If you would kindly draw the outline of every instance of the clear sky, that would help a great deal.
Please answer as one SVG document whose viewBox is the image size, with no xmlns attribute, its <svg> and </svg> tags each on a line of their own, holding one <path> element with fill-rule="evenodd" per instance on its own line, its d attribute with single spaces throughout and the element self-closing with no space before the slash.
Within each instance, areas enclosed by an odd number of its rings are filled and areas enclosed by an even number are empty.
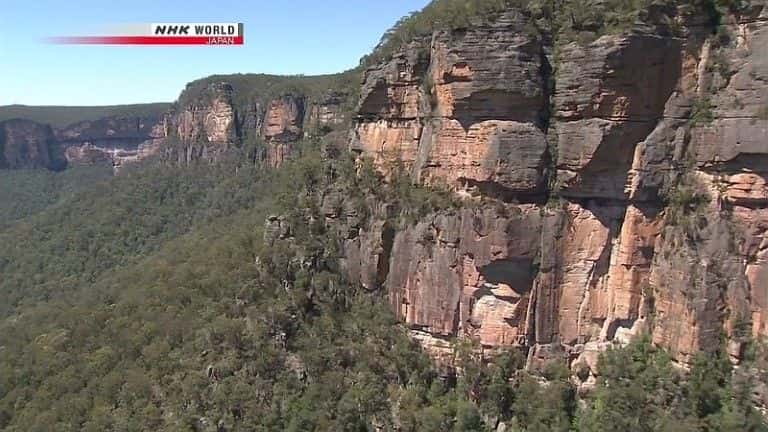
<svg viewBox="0 0 768 432">
<path fill-rule="evenodd" d="M 55 105 L 98 105 L 174 101 L 187 82 L 212 74 L 238 73 L 317 74 L 338 72 L 356 66 L 361 57 L 374 47 L 383 32 L 402 16 L 427 4 L 427 0 L 60 0 L 3 0 L 0 9 L 0 104 Z M 168 47 L 52 45 L 44 42 L 45 37 L 98 34 L 110 25 L 154 22 L 243 22 L 245 26 L 245 45 L 225 47 Z"/>
</svg>

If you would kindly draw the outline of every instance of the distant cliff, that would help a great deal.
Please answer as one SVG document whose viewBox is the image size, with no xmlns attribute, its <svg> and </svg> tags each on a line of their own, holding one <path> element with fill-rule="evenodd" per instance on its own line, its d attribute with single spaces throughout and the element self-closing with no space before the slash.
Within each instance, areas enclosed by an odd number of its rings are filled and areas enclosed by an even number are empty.
<svg viewBox="0 0 768 432">
<path fill-rule="evenodd" d="M 61 153 L 65 164 L 110 163 L 117 168 L 126 163 L 136 162 L 157 155 L 172 163 L 188 164 L 198 160 L 214 161 L 231 151 L 240 150 L 255 162 L 269 166 L 278 166 L 294 149 L 295 143 L 307 137 L 322 135 L 335 142 L 338 148 L 346 147 L 346 138 L 356 95 L 359 75 L 355 70 L 334 75 L 314 76 L 281 76 L 257 74 L 212 76 L 189 83 L 176 102 L 160 112 L 153 109 L 136 116 L 107 115 L 80 121 L 54 128 L 38 123 L 39 128 L 52 132 L 53 136 L 46 138 L 51 152 Z M 15 113 L 42 120 L 57 120 L 78 118 L 63 107 L 12 107 L 0 107 L 0 116 Z M 49 161 L 36 152 L 29 162 L 8 164 L 6 168 L 37 167 L 50 167 Z M 13 142 L 35 147 L 39 140 L 30 126 L 28 136 L 18 129 Z M 113 107 L 105 107 L 104 114 L 118 111 Z M 27 118 L 28 124 L 36 124 Z"/>
<path fill-rule="evenodd" d="M 51 127 L 34 122 L 30 120 L 15 119 L 0 122 L 0 169 L 37 168 L 46 168 L 56 170 L 63 169 L 66 165 L 60 148 L 57 144 Z"/>
<path fill-rule="evenodd" d="M 155 117 L 108 117 L 93 121 L 82 121 L 56 130 L 56 138 L 60 146 L 64 148 L 67 161 L 74 164 L 89 164 L 103 162 L 108 162 L 117 167 L 124 163 L 136 161 L 157 153 L 159 147 L 166 135 L 165 122 L 165 115 Z"/>
<path fill-rule="evenodd" d="M 170 116 L 169 144 L 165 149 L 167 158 L 178 163 L 189 163 L 195 160 L 215 160 L 229 149 L 237 148 L 246 149 L 255 162 L 277 167 L 292 151 L 294 143 L 305 137 L 321 135 L 340 130 L 351 121 L 350 115 L 354 100 L 353 89 L 358 75 L 353 70 L 342 74 L 319 76 L 298 76 L 246 75 L 214 76 L 190 83 L 181 95 Z M 344 147 L 345 131 L 338 137 L 339 145 Z"/>
<path fill-rule="evenodd" d="M 6 135 L 6 162 L 1 168 L 34 168 L 63 169 L 69 164 L 111 163 L 117 167 L 124 162 L 136 161 L 157 151 L 160 141 L 165 137 L 163 109 L 167 109 L 167 104 L 148 104 L 146 105 L 102 107 L 40 107 L 10 106 L 0 107 L 0 118 L 18 114 L 24 117 L 1 122 Z M 63 121 L 85 119 L 63 125 Z"/>
</svg>

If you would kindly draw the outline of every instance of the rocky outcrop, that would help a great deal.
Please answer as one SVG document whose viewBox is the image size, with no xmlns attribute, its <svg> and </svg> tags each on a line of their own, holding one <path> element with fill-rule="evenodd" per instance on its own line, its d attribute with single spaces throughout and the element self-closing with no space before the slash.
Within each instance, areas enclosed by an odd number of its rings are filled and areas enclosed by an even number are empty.
<svg viewBox="0 0 768 432">
<path fill-rule="evenodd" d="M 629 178 L 637 144 L 642 141 L 654 130 L 664 114 L 665 105 L 677 84 L 681 71 L 681 44 L 677 39 L 652 35 L 634 35 L 627 37 L 603 37 L 585 48 L 574 42 L 563 47 L 560 53 L 560 64 L 556 78 L 557 88 L 553 97 L 555 121 L 553 134 L 557 140 L 557 175 L 562 194 L 571 197 L 595 197 L 613 199 L 627 199 L 630 191 Z"/>
<path fill-rule="evenodd" d="M 768 286 L 766 158 L 768 46 L 768 11 L 757 5 L 740 14 L 726 14 L 717 34 L 696 14 L 675 17 L 681 28 L 646 27 L 627 34 L 604 36 L 591 43 L 564 43 L 530 30 L 523 15 L 512 10 L 491 23 L 478 23 L 465 29 L 436 32 L 429 41 L 416 41 L 365 72 L 350 148 L 386 173 L 400 163 L 417 183 L 450 185 L 459 195 L 483 202 L 478 208 L 440 213 L 384 236 L 380 221 L 347 241 L 347 261 L 356 263 L 351 275 L 365 285 L 385 289 L 394 310 L 429 350 L 444 353 L 453 337 L 472 337 L 486 347 L 522 346 L 528 349 L 531 368 L 554 358 L 569 359 L 587 384 L 594 381 L 596 352 L 645 332 L 683 364 L 691 361 L 696 352 L 717 349 L 724 334 L 732 360 L 738 362 L 747 336 L 768 336 Z"/>
<path fill-rule="evenodd" d="M 154 117 L 106 117 L 98 120 L 78 122 L 55 131 L 56 138 L 59 142 L 67 144 L 87 143 L 100 147 L 123 147 L 128 148 L 137 146 L 148 139 L 157 137 L 155 127 L 163 119 Z"/>
<path fill-rule="evenodd" d="M 45 168 L 57 170 L 62 169 L 67 165 L 60 152 L 60 148 L 56 142 L 51 126 L 40 124 L 29 120 L 15 119 L 0 122 L 0 168 L 12 169 L 29 168 Z"/>
<path fill-rule="evenodd" d="M 262 132 L 266 145 L 264 158 L 268 165 L 275 167 L 280 165 L 290 154 L 290 144 L 296 141 L 302 137 L 302 127 L 305 116 L 305 102 L 304 98 L 291 95 L 285 95 L 270 102 L 267 108 Z"/>
<path fill-rule="evenodd" d="M 426 72 L 429 60 L 420 48 L 421 42 L 415 42 L 401 52 L 396 54 L 391 61 L 376 66 L 366 71 L 357 110 L 358 119 L 351 144 L 351 150 L 371 156 L 381 168 L 386 169 L 386 162 L 401 162 L 408 167 L 412 167 L 416 159 L 418 144 L 423 128 L 421 114 L 425 110 L 421 106 L 424 100 L 421 88 L 423 77 Z"/>
<path fill-rule="evenodd" d="M 3 146 L 1 168 L 45 168 L 55 170 L 63 169 L 69 165 L 87 165 L 101 163 L 111 163 L 117 171 L 122 164 L 144 159 L 157 153 L 167 133 L 164 119 L 156 117 L 117 117 L 113 116 L 91 121 L 83 121 L 60 128 L 55 128 L 28 120 L 10 120 L 0 123 L 1 137 Z"/>
<path fill-rule="evenodd" d="M 533 205 L 505 209 L 463 210 L 456 213 L 439 214 L 412 227 L 396 233 L 390 254 L 389 270 L 384 285 L 396 314 L 413 328 L 441 337 L 450 338 L 458 334 L 474 336 L 485 346 L 526 345 L 529 323 L 528 307 L 536 273 L 534 262 L 538 254 L 541 213 Z"/>
<path fill-rule="evenodd" d="M 688 161 L 693 167 L 689 182 L 708 198 L 708 203 L 699 205 L 686 219 L 666 228 L 659 252 L 668 254 L 668 258 L 658 260 L 651 276 L 658 286 L 657 303 L 660 317 L 655 322 L 654 340 L 670 347 L 683 358 L 690 358 L 696 351 L 717 345 L 722 334 L 729 336 L 731 349 L 737 356 L 746 336 L 768 336 L 766 313 L 768 287 L 763 276 L 766 271 L 762 245 L 765 241 L 766 204 L 763 188 L 768 150 L 765 133 L 768 129 L 768 118 L 763 112 L 768 103 L 768 89 L 764 84 L 768 76 L 765 47 L 768 42 L 768 27 L 765 23 L 768 11 L 756 7 L 750 15 L 731 17 L 726 33 L 718 40 L 709 39 L 702 44 L 698 65 L 698 81 L 689 85 L 695 92 L 693 111 L 698 119 L 690 130 Z M 697 222 L 695 227 L 686 227 L 686 223 Z M 681 326 L 671 326 L 673 320 Z"/>
<path fill-rule="evenodd" d="M 504 15 L 491 24 L 474 26 L 466 32 L 439 32 L 433 36 L 430 51 L 431 61 L 427 79 L 432 85 L 427 90 L 431 111 L 419 144 L 419 155 L 414 175 L 424 183 L 430 183 L 436 179 L 463 186 L 499 193 L 505 198 L 542 193 L 545 179 L 544 174 L 547 149 L 544 132 L 548 121 L 547 104 L 550 65 L 545 55 L 542 41 L 538 36 L 522 31 L 526 18 L 521 14 L 512 12 Z"/>
<path fill-rule="evenodd" d="M 319 208 L 327 221 L 337 227 L 345 249 L 342 264 L 348 276 L 369 291 L 384 290 L 395 313 L 434 356 L 449 359 L 454 338 L 473 338 L 486 348 L 518 346 L 528 349 L 531 368 L 556 358 L 570 361 L 585 386 L 594 383 L 599 350 L 645 333 L 682 363 L 689 363 L 698 351 L 716 349 L 724 336 L 731 361 L 740 362 L 746 338 L 768 336 L 768 92 L 768 8 L 758 3 L 737 13 L 726 12 L 718 29 L 711 28 L 711 16 L 693 7 L 684 13 L 660 7 L 648 14 L 655 23 L 588 42 L 570 42 L 535 26 L 523 12 L 512 9 L 494 18 L 413 41 L 365 71 L 348 144 L 351 152 L 371 160 L 385 175 L 401 168 L 421 185 L 446 185 L 469 203 L 465 208 L 441 211 L 407 224 L 385 203 L 365 202 L 366 212 L 337 190 L 326 191 Z M 334 133 L 345 138 L 350 92 L 327 78 L 256 76 L 215 77 L 191 84 L 164 120 L 111 118 L 74 125 L 58 131 L 26 121 L 0 122 L 0 167 L 59 167 L 62 152 L 71 163 L 129 162 L 158 152 L 178 164 L 217 160 L 233 149 L 244 149 L 253 162 L 276 168 L 289 157 L 301 139 Z M 276 216 L 269 218 L 264 234 L 270 242 L 291 237 L 289 222 Z"/>
</svg>

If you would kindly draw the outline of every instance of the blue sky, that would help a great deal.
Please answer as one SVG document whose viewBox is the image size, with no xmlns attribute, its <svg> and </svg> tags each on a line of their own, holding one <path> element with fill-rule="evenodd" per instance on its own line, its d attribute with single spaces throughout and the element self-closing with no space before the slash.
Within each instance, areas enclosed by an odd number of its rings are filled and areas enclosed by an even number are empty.
<svg viewBox="0 0 768 432">
<path fill-rule="evenodd" d="M 168 101 L 175 100 L 187 81 L 213 74 L 235 73 L 316 74 L 337 72 L 356 66 L 359 58 L 373 48 L 383 32 L 402 16 L 427 4 L 428 0 L 173 0 L 70 0 L 3 0 L 0 15 L 0 105 L 20 103 L 30 105 L 97 105 Z M 163 47 L 51 45 L 43 42 L 44 37 L 97 34 L 107 25 L 153 22 L 245 22 L 245 47 Z"/>
</svg>

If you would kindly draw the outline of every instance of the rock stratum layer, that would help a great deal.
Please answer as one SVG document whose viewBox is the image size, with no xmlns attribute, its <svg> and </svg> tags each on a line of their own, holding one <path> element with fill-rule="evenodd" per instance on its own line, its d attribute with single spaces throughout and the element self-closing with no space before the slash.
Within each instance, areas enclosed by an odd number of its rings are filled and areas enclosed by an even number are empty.
<svg viewBox="0 0 768 432">
<path fill-rule="evenodd" d="M 700 16 L 677 17 L 683 28 L 681 35 L 654 29 L 604 36 L 588 44 L 558 42 L 526 30 L 526 16 L 511 10 L 492 22 L 434 34 L 430 40 L 413 43 L 366 71 L 349 148 L 388 173 L 394 163 L 405 167 L 414 180 L 423 184 L 446 184 L 471 201 L 496 201 L 496 205 L 441 212 L 405 229 L 394 230 L 379 222 L 347 239 L 347 267 L 366 286 L 385 290 L 396 314 L 412 328 L 414 335 L 439 356 L 445 353 L 454 337 L 473 337 L 486 347 L 522 346 L 528 348 L 531 367 L 553 358 L 568 359 L 574 364 L 594 365 L 595 353 L 611 343 L 623 343 L 643 331 L 682 363 L 691 363 L 694 353 L 715 349 L 725 336 L 733 362 L 739 362 L 746 337 L 768 335 L 768 189 L 766 182 L 768 107 L 768 9 L 755 5 L 741 15 L 725 15 L 716 35 Z"/>
<path fill-rule="evenodd" d="M 167 133 L 166 119 L 162 117 L 106 117 L 98 120 L 79 122 L 56 130 L 56 139 L 60 146 L 64 148 L 67 161 L 72 164 L 91 164 L 105 162 L 112 163 L 117 169 L 124 163 L 129 163 L 144 159 L 157 153 Z"/>
</svg>

